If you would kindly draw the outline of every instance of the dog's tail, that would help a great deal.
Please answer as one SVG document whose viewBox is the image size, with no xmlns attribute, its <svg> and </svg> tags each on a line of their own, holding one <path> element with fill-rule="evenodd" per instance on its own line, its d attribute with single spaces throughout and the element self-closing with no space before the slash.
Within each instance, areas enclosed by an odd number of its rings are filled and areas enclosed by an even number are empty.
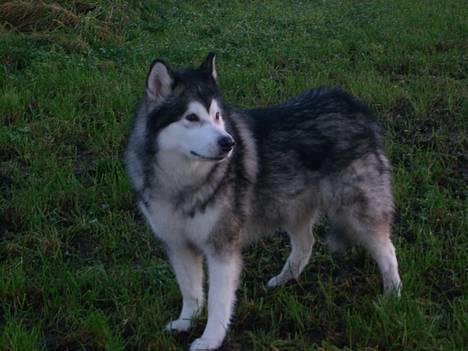
<svg viewBox="0 0 468 351">
<path fill-rule="evenodd" d="M 344 230 L 334 223 L 332 222 L 326 234 L 325 238 L 325 242 L 330 251 L 334 254 L 339 254 L 344 252 L 352 245 L 346 234 Z"/>
</svg>

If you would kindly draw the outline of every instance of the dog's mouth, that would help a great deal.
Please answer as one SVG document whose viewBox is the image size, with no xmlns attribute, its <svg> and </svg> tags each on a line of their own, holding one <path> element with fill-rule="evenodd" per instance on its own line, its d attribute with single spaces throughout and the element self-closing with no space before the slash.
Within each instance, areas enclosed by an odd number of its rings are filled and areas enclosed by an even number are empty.
<svg viewBox="0 0 468 351">
<path fill-rule="evenodd" d="M 191 150 L 190 153 L 198 158 L 209 161 L 213 161 L 218 162 L 223 160 L 227 157 L 229 153 L 221 154 L 215 157 L 210 157 L 202 155 L 199 154 L 194 151 Z"/>
</svg>

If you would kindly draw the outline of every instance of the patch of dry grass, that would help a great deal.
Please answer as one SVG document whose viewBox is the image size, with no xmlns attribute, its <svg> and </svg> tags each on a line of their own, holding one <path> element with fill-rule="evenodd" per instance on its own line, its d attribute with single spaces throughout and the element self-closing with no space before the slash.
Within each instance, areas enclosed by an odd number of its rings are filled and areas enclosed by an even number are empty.
<svg viewBox="0 0 468 351">
<path fill-rule="evenodd" d="M 67 1 L 63 0 L 58 2 L 26 0 L 22 1 L 10 1 L 0 0 L 0 32 L 13 32 L 30 36 L 34 40 L 44 41 L 55 43 L 63 47 L 68 51 L 84 51 L 88 49 L 90 39 L 106 41 L 118 41 L 122 40 L 120 33 L 124 30 L 128 20 L 124 10 L 121 6 L 113 4 L 110 12 L 108 7 L 104 8 L 99 4 L 93 2 L 78 0 Z"/>
<path fill-rule="evenodd" d="M 23 1 L 8 1 L 0 5 L 0 21 L 10 26 L 14 30 L 20 32 L 30 32 L 51 30 L 55 30 L 69 26 L 74 27 L 78 25 L 80 21 L 80 17 L 71 11 L 66 9 L 58 4 L 49 4 L 41 2 Z"/>
</svg>

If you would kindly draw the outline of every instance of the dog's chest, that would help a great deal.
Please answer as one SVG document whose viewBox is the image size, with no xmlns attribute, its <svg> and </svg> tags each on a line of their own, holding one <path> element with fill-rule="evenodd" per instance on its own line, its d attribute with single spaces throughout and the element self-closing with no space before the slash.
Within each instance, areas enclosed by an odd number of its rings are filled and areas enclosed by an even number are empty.
<svg viewBox="0 0 468 351">
<path fill-rule="evenodd" d="M 202 246 L 208 239 L 219 219 L 221 214 L 221 209 L 216 207 L 209 207 L 204 210 L 191 215 L 179 209 L 175 209 L 173 203 L 163 200 L 154 200 L 144 205 L 140 203 L 140 208 L 146 219 L 150 225 L 156 237 L 168 244 L 175 244 L 182 243 L 187 240 L 193 244 Z"/>
</svg>

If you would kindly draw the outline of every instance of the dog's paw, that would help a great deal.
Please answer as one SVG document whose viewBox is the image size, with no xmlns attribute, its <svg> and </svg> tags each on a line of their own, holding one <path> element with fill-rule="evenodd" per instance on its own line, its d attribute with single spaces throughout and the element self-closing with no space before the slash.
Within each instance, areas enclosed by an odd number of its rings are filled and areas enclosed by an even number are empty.
<svg viewBox="0 0 468 351">
<path fill-rule="evenodd" d="M 397 280 L 399 281 L 388 283 L 390 282 L 384 282 L 384 296 L 393 296 L 399 298 L 401 297 L 402 284 L 400 280 Z"/>
<path fill-rule="evenodd" d="M 280 278 L 279 276 L 276 276 L 272 278 L 267 282 L 267 288 L 273 288 L 278 286 L 282 284 L 283 283 Z"/>
<path fill-rule="evenodd" d="M 206 339 L 207 338 L 199 338 L 195 340 L 194 340 L 190 347 L 190 351 L 214 350 L 215 350 L 221 346 L 222 342 L 222 341 Z"/>
<path fill-rule="evenodd" d="M 183 332 L 188 331 L 191 327 L 191 320 L 189 319 L 177 319 L 166 324 L 165 329 L 167 331 L 174 332 L 172 331 L 179 332 Z"/>
</svg>

